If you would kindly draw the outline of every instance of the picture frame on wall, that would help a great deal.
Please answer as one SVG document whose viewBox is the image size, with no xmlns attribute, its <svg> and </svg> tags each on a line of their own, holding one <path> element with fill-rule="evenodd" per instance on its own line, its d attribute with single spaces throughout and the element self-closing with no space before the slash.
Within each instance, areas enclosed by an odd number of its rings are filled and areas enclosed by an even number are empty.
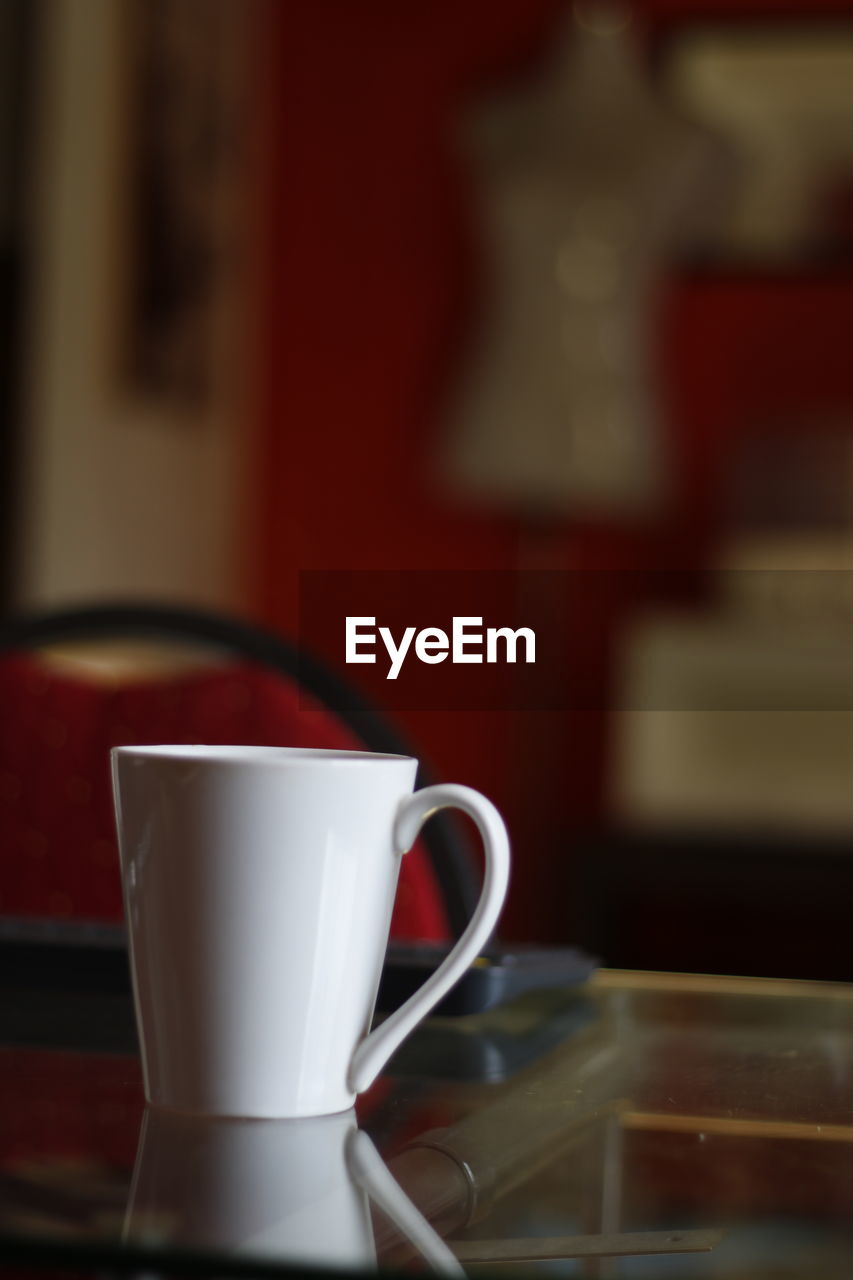
<svg viewBox="0 0 853 1280">
<path fill-rule="evenodd" d="M 239 68 L 234 64 L 237 7 L 224 0 L 126 0 L 127 102 L 127 222 L 125 244 L 126 273 L 119 373 L 129 391 L 190 406 L 205 404 L 214 393 L 217 319 L 239 251 L 235 190 L 239 185 L 241 137 Z"/>
<path fill-rule="evenodd" d="M 49 605 L 69 597 L 152 596 L 220 607 L 239 605 L 241 486 L 246 439 L 242 399 L 248 379 L 247 209 L 250 198 L 251 63 L 260 6 L 221 0 L 65 0 L 44 10 L 37 53 L 38 127 L 34 141 L 32 318 L 26 355 L 27 387 L 15 604 Z"/>
</svg>

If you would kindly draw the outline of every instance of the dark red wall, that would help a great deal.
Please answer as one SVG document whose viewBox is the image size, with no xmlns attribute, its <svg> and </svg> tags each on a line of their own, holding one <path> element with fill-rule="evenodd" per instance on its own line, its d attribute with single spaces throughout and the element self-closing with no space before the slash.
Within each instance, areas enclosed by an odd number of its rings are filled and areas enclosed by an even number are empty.
<svg viewBox="0 0 853 1280">
<path fill-rule="evenodd" d="M 653 525 L 555 525 L 527 528 L 506 511 L 465 509 L 442 493 L 431 465 L 440 413 L 477 299 L 481 266 L 464 183 L 449 143 L 461 112 L 476 92 L 504 87 L 539 56 L 564 8 L 550 0 L 409 0 L 298 0 L 270 4 L 264 52 L 264 135 L 258 187 L 259 371 L 250 565 L 255 614 L 288 633 L 297 630 L 297 574 L 303 569 L 590 568 L 706 564 L 716 534 L 721 470 L 738 429 L 779 412 L 853 405 L 853 378 L 848 367 L 853 291 L 845 275 L 807 270 L 775 277 L 703 272 L 674 276 L 660 333 L 672 488 Z M 409 712 L 400 717 L 443 777 L 481 787 L 507 812 L 516 845 L 516 871 L 504 932 L 520 937 L 565 938 L 571 923 L 571 834 L 600 820 L 606 776 L 608 716 L 598 712 L 524 714 Z M 649 0 L 638 7 L 651 47 L 686 20 L 853 16 L 853 3 Z M 610 647 L 620 615 L 618 604 L 598 625 L 566 619 L 566 662 L 606 700 Z M 329 636 L 309 637 L 317 648 L 329 650 Z"/>
</svg>

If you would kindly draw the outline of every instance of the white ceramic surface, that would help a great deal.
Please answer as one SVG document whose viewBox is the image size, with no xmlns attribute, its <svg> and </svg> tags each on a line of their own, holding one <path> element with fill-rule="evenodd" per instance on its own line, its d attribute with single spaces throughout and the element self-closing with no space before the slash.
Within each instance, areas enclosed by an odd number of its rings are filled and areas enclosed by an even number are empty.
<svg viewBox="0 0 853 1280">
<path fill-rule="evenodd" d="M 377 1260 L 368 1200 L 373 1199 L 436 1272 L 464 1275 L 454 1255 L 399 1187 L 367 1135 L 357 1130 L 355 1112 L 297 1120 L 247 1120 L 200 1117 L 159 1109 L 145 1110 L 123 1233 L 126 1242 L 144 1246 L 167 1244 L 207 1252 L 226 1252 L 286 1264 L 310 1264 L 326 1270 L 340 1268 L 375 1269 Z"/>
<path fill-rule="evenodd" d="M 447 784 L 412 793 L 417 761 L 406 757 L 286 748 L 161 746 L 116 748 L 112 754 L 113 782 L 135 1001 L 147 1100 L 153 1105 L 204 1115 L 303 1118 L 348 1110 L 401 1042 L 470 965 L 494 929 L 506 891 L 510 855 L 505 828 L 492 804 L 471 789 Z M 413 842 L 430 812 L 453 805 L 472 815 L 483 836 L 487 863 L 482 895 L 471 923 L 444 964 L 404 1005 L 368 1035 L 386 946 L 401 855 Z"/>
</svg>

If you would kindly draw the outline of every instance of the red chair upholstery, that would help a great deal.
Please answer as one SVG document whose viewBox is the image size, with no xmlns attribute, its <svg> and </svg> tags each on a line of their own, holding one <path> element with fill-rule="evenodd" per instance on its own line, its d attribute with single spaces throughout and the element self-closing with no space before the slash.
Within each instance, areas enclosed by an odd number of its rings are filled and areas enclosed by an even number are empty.
<svg viewBox="0 0 853 1280">
<path fill-rule="evenodd" d="M 295 684 L 276 672 L 241 661 L 163 679 L 104 684 L 59 671 L 37 654 L 9 653 L 0 656 L 0 850 L 0 914 L 107 920 L 121 919 L 122 905 L 113 820 L 108 755 L 112 745 L 190 742 L 354 748 L 362 745 L 348 728 L 322 707 L 309 705 Z M 417 846 L 403 859 L 391 933 L 396 938 L 444 940 L 450 933 L 440 888 L 423 848 Z"/>
</svg>

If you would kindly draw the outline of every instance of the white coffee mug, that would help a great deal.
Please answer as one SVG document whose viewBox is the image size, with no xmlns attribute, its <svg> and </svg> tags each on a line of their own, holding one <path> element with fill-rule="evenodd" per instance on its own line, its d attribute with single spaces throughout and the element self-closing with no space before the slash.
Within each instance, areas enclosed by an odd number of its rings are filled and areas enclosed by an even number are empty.
<svg viewBox="0 0 853 1280">
<path fill-rule="evenodd" d="M 413 792 L 417 762 L 409 757 L 323 750 L 178 745 L 113 749 L 113 784 L 134 993 L 146 1096 L 149 1104 L 198 1114 L 271 1118 L 316 1116 L 347 1110 L 375 1078 L 400 1043 L 470 966 L 496 926 L 508 882 L 509 850 L 505 827 L 494 805 L 470 788 L 443 784 Z M 448 957 L 422 987 L 376 1029 L 369 1031 L 387 942 L 400 861 L 430 814 L 450 805 L 472 816 L 486 847 L 484 886 L 472 920 Z"/>
</svg>

